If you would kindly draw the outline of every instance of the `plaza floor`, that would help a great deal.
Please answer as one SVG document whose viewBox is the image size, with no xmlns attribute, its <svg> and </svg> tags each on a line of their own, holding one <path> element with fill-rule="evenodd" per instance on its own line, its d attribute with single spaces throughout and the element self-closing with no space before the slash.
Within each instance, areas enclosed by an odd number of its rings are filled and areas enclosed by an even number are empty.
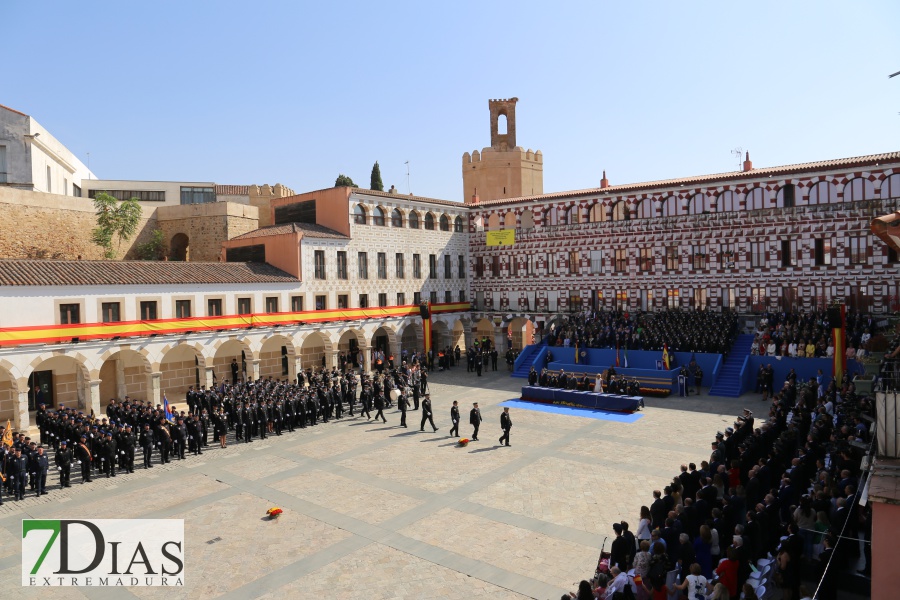
<svg viewBox="0 0 900 600">
<path fill-rule="evenodd" d="M 652 490 L 663 487 L 685 462 L 705 460 L 714 431 L 726 428 L 749 400 L 706 397 L 647 399 L 647 407 L 634 422 L 514 408 L 511 447 L 498 446 L 500 403 L 516 398 L 523 379 L 511 379 L 505 369 L 478 377 L 459 368 L 430 377 L 437 432 L 419 430 L 420 412 L 408 412 L 409 429 L 399 428 L 399 412 L 387 411 L 387 425 L 352 417 L 248 444 L 229 443 L 226 449 L 211 446 L 202 456 L 83 485 L 76 475 L 72 488 L 60 490 L 53 475 L 48 496 L 4 503 L 0 510 L 0 575 L 5 597 L 90 598 L 220 598 L 473 599 L 557 598 L 593 573 L 599 552 L 615 521 L 628 520 L 635 529 L 641 504 L 650 504 Z M 186 522 L 185 588 L 19 588 L 22 518 L 180 518 Z M 451 401 L 458 399 L 465 424 L 473 401 L 479 401 L 484 419 L 479 441 L 460 449 L 449 436 Z M 274 523 L 262 518 L 270 506 L 282 507 L 286 513 Z M 472 427 L 464 425 L 459 433 L 470 437 Z"/>
</svg>

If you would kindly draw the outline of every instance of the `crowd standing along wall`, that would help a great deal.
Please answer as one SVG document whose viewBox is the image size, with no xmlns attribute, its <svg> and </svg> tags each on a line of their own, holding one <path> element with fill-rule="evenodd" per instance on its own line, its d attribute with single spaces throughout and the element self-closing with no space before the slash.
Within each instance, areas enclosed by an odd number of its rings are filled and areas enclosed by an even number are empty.
<svg viewBox="0 0 900 600">
<path fill-rule="evenodd" d="M 0 257 L 11 258 L 103 259 L 103 250 L 90 241 L 91 231 L 96 225 L 95 209 L 89 199 L 0 187 L 0 209 L 4 217 L 0 220 Z M 137 234 L 129 241 L 115 246 L 117 260 L 131 256 L 136 245 L 147 242 L 157 225 L 153 209 L 144 208 Z"/>
</svg>

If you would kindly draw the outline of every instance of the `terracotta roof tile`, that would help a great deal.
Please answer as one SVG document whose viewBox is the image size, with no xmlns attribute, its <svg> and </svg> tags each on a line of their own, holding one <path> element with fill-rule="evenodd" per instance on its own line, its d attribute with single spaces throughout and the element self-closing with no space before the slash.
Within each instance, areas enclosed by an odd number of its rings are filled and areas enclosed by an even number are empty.
<svg viewBox="0 0 900 600">
<path fill-rule="evenodd" d="M 26 114 L 7 106 L 0 104 L 0 108 L 5 109 L 20 115 L 23 116 L 30 116 Z"/>
<path fill-rule="evenodd" d="M 241 240 L 287 234 L 296 233 L 300 233 L 305 237 L 340 239 L 348 239 L 350 238 L 332 229 L 316 224 L 312 224 L 292 222 L 290 223 L 278 224 L 257 229 L 235 237 L 231 240 Z"/>
<path fill-rule="evenodd" d="M 862 166 L 872 166 L 880 163 L 900 161 L 900 152 L 891 152 L 878 154 L 764 168 L 756 168 L 749 171 L 739 171 L 629 184 L 615 185 L 604 188 L 594 188 L 550 193 L 539 195 L 481 201 L 478 206 L 559 199 L 585 195 L 627 193 L 644 190 L 684 185 L 701 184 L 738 179 L 750 179 L 770 176 L 796 174 L 812 171 L 820 171 L 828 169 Z"/>
<path fill-rule="evenodd" d="M 264 263 L 218 263 L 135 261 L 99 261 L 11 259 L 0 259 L 0 286 L 121 285 L 170 285 L 207 284 L 260 283 L 295 283 L 300 281 L 286 272 Z"/>
<path fill-rule="evenodd" d="M 426 203 L 450 206 L 457 208 L 466 209 L 467 207 L 464 203 L 460 202 L 436 199 L 432 198 L 412 195 L 406 195 L 397 193 L 393 194 L 386 192 L 354 188 L 353 191 L 358 194 L 384 197 L 401 200 L 409 200 Z"/>
<path fill-rule="evenodd" d="M 215 191 L 217 195 L 249 195 L 249 185 L 215 185 Z"/>
</svg>

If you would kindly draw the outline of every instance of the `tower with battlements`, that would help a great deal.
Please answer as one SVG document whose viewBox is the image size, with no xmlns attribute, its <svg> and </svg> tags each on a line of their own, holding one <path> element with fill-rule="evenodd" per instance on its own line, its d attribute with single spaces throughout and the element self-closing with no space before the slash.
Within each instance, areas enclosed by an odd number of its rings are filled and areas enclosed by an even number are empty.
<svg viewBox="0 0 900 600">
<path fill-rule="evenodd" d="M 471 154 L 464 152 L 462 164 L 464 191 L 464 201 L 468 204 L 490 200 L 543 194 L 543 166 L 542 153 L 538 151 L 526 150 L 516 144 L 516 121 L 515 110 L 518 99 L 514 97 L 509 99 L 489 100 L 491 135 L 491 146 L 480 151 L 476 150 Z"/>
</svg>

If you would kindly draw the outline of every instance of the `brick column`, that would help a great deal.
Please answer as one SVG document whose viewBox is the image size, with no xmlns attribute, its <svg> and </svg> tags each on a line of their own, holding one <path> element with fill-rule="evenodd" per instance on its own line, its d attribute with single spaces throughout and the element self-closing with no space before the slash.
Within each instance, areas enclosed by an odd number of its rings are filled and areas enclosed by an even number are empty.
<svg viewBox="0 0 900 600">
<path fill-rule="evenodd" d="M 30 426 L 30 414 L 28 408 L 28 395 L 27 384 L 26 387 L 26 391 L 17 393 L 17 404 L 14 416 L 13 427 L 18 431 L 26 431 Z"/>
<path fill-rule="evenodd" d="M 208 366 L 204 368 L 204 375 L 201 381 L 201 385 L 206 385 L 207 389 L 212 389 L 214 385 L 213 378 L 214 371 L 214 367 Z"/>
<path fill-rule="evenodd" d="M 161 385 L 160 386 L 161 378 L 161 372 L 151 372 L 149 375 L 148 397 L 147 399 L 152 401 L 154 407 L 158 404 L 162 404 Z"/>
<path fill-rule="evenodd" d="M 101 380 L 90 380 L 88 384 L 89 398 L 88 397 L 90 411 L 94 413 L 95 417 L 99 417 L 101 414 L 101 403 L 100 388 Z"/>
<path fill-rule="evenodd" d="M 249 370 L 248 377 L 255 381 L 259 379 L 260 367 L 260 359 L 252 359 L 248 362 Z"/>
</svg>

